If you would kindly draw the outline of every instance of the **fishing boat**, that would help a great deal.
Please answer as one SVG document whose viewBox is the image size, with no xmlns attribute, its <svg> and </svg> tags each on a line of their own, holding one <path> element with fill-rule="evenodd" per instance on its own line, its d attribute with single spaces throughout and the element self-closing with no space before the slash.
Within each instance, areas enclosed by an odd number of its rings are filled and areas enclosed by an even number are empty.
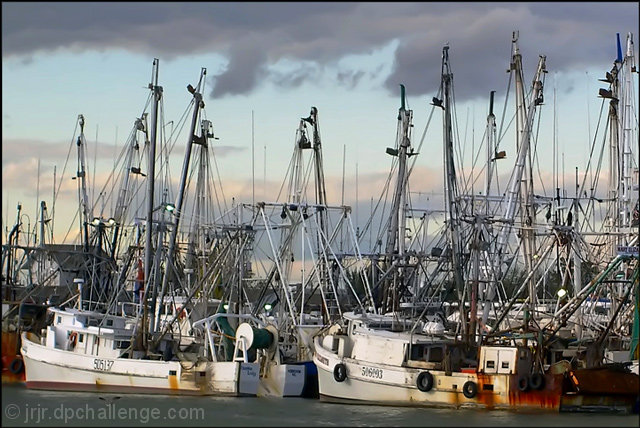
<svg viewBox="0 0 640 428">
<path fill-rule="evenodd" d="M 391 305 L 382 305 L 382 313 L 344 312 L 342 320 L 325 329 L 314 338 L 314 361 L 318 367 L 320 399 L 336 402 L 438 407 L 570 411 L 614 411 L 631 412 L 638 404 L 638 376 L 623 365 L 594 364 L 582 367 L 561 358 L 546 364 L 543 358 L 558 332 L 581 305 L 587 295 L 622 263 L 634 260 L 630 257 L 617 257 L 593 280 L 560 309 L 544 328 L 536 328 L 534 324 L 537 291 L 532 277 L 556 242 L 557 232 L 537 250 L 530 227 L 535 216 L 531 188 L 527 188 L 529 177 L 524 177 L 529 151 L 529 143 L 536 108 L 543 103 L 542 92 L 546 57 L 540 56 L 527 105 L 522 87 L 521 61 L 514 32 L 512 68 L 520 78 L 518 151 L 506 194 L 506 208 L 497 228 L 497 236 L 487 239 L 474 228 L 464 227 L 463 216 L 467 224 L 483 224 L 462 209 L 453 157 L 452 80 L 447 45 L 443 49 L 440 93 L 432 102 L 443 110 L 445 165 L 445 203 L 447 215 L 447 257 L 451 272 L 451 283 L 459 292 L 455 329 L 434 328 L 434 320 L 426 317 L 427 307 L 416 317 L 402 310 L 410 306 L 396 303 L 404 290 L 411 291 L 401 269 L 389 270 L 385 298 Z M 495 290 L 504 274 L 504 261 L 507 257 L 508 244 L 518 205 L 525 226 L 521 232 L 529 274 L 502 308 L 494 304 Z M 393 259 L 402 253 L 403 237 L 396 239 L 398 230 L 404 231 L 401 211 L 396 210 L 392 218 L 386 255 L 386 265 L 401 265 Z M 411 113 L 405 110 L 404 93 L 399 114 L 399 144 L 391 152 L 399 158 L 399 166 L 410 151 L 407 137 Z M 523 290 L 531 292 L 520 309 L 526 311 L 521 323 L 506 334 L 499 326 L 504 322 Z M 402 200 L 406 178 L 400 166 L 397 182 L 396 200 Z M 638 270 L 636 263 L 629 282 L 637 287 Z M 488 324 L 489 312 L 497 312 L 493 326 Z M 488 287 L 479 289 L 480 280 Z"/>
<path fill-rule="evenodd" d="M 240 360 L 219 361 L 194 340 L 184 336 L 184 316 L 193 311 L 196 305 L 189 305 L 198 286 L 193 288 L 181 308 L 166 304 L 177 300 L 168 291 L 157 294 L 160 246 L 152 257 L 155 242 L 162 242 L 163 221 L 158 216 L 164 217 L 169 205 L 164 199 L 160 211 L 154 204 L 156 147 L 159 104 L 162 98 L 162 87 L 158 85 L 158 59 L 154 63 L 153 82 L 149 85 L 153 101 L 151 127 L 147 126 L 142 119 L 136 121 L 134 132 L 145 132 L 148 163 L 145 230 L 134 235 L 139 239 L 144 234 L 146 242 L 143 262 L 139 266 L 134 293 L 128 293 L 124 285 L 136 249 L 144 248 L 137 242 L 132 251 L 127 251 L 124 265 L 118 269 L 115 262 L 116 244 L 125 209 L 129 204 L 127 187 L 120 192 L 117 207 L 121 208 L 119 215 L 107 224 L 114 225 L 112 238 L 106 235 L 107 223 L 92 215 L 87 195 L 83 149 L 86 142 L 84 138 L 84 116 L 79 116 L 80 134 L 78 140 L 80 168 L 78 173 L 81 214 L 81 237 L 85 259 L 99 263 L 104 269 L 95 269 L 94 263 L 85 271 L 86 277 L 76 278 L 75 307 L 55 306 L 48 309 L 53 322 L 40 332 L 23 332 L 21 352 L 25 362 L 27 387 L 39 389 L 214 395 L 257 395 L 259 364 Z M 193 125 L 199 108 L 204 105 L 196 99 L 200 97 L 200 85 L 188 88 L 196 100 Z M 127 164 L 126 174 L 141 172 Z M 118 300 L 124 295 L 136 298 L 131 301 Z M 130 148 L 138 148 L 134 137 Z M 203 133 L 201 139 L 207 140 L 207 134 Z M 195 139 L 193 132 L 188 140 Z"/>
<path fill-rule="evenodd" d="M 27 331 L 22 334 L 22 353 L 26 367 L 26 384 L 27 388 L 42 389 L 142 393 L 213 395 L 255 395 L 257 391 L 258 364 L 229 361 L 214 362 L 198 360 L 194 354 L 190 359 L 171 361 L 167 357 L 171 351 L 170 342 L 164 342 L 161 348 L 163 354 L 151 355 L 135 350 L 131 343 L 132 333 L 138 320 L 130 317 L 103 314 L 98 312 L 71 308 L 51 308 L 50 312 L 54 318 L 53 322 L 40 337 Z"/>
</svg>

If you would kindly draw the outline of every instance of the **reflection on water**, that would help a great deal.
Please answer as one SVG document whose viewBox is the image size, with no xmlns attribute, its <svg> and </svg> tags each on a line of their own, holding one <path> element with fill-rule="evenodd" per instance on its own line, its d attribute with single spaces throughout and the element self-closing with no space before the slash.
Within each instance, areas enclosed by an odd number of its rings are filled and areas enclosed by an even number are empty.
<svg viewBox="0 0 640 428">
<path fill-rule="evenodd" d="M 2 426 L 219 426 L 421 426 L 489 426 L 496 427 L 519 426 L 606 427 L 619 426 L 637 426 L 639 415 L 530 413 L 495 411 L 462 410 L 331 404 L 312 399 L 292 398 L 250 398 L 184 397 L 44 391 L 30 390 L 18 385 L 2 385 Z"/>
</svg>

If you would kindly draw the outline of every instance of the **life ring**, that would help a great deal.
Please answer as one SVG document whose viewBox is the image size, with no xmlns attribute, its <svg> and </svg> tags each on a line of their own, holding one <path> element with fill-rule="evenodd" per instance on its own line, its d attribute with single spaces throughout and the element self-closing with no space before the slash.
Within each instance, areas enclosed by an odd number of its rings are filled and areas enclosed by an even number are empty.
<svg viewBox="0 0 640 428">
<path fill-rule="evenodd" d="M 75 331 L 72 331 L 69 336 L 68 339 L 68 348 L 70 349 L 74 349 L 77 343 L 78 335 L 79 334 Z"/>
<path fill-rule="evenodd" d="M 178 314 L 179 319 L 182 320 L 186 317 L 186 310 L 180 306 L 181 307 L 178 307 L 176 311 Z"/>
<path fill-rule="evenodd" d="M 463 393 L 466 398 L 472 398 L 476 396 L 477 394 L 478 388 L 476 383 L 472 381 L 467 381 L 463 386 Z"/>
<path fill-rule="evenodd" d="M 434 380 L 432 374 L 428 371 L 423 371 L 418 375 L 417 380 L 417 388 L 423 392 L 427 392 L 431 390 L 433 386 Z"/>
<path fill-rule="evenodd" d="M 529 378 L 525 375 L 521 375 L 518 379 L 518 388 L 519 390 L 524 392 L 528 390 L 530 386 L 529 382 Z"/>
<path fill-rule="evenodd" d="M 9 365 L 9 371 L 14 374 L 20 374 L 24 369 L 24 363 L 22 359 L 18 357 L 15 357 Z"/>
<path fill-rule="evenodd" d="M 543 389 L 545 384 L 545 378 L 543 374 L 539 372 L 534 372 L 531 376 L 529 380 L 529 384 L 532 389 L 537 390 Z"/>
<path fill-rule="evenodd" d="M 343 382 L 346 378 L 347 376 L 346 371 L 346 367 L 344 364 L 340 363 L 335 366 L 333 371 L 334 379 L 338 382 Z"/>
</svg>

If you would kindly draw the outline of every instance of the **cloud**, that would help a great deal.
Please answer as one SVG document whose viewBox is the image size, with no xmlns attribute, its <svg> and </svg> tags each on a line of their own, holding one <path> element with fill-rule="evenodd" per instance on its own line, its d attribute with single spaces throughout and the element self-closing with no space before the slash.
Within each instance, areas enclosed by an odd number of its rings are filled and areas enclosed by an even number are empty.
<svg viewBox="0 0 640 428">
<path fill-rule="evenodd" d="M 609 67 L 615 57 L 615 33 L 638 32 L 638 4 L 633 2 L 547 3 L 321 3 L 158 3 L 151 7 L 145 3 L 32 3 L 4 2 L 2 6 L 2 46 L 4 59 L 18 57 L 25 61 L 41 52 L 50 52 L 64 49 L 74 51 L 120 49 L 171 59 L 196 53 L 213 52 L 223 54 L 229 61 L 226 70 L 217 76 L 211 95 L 217 97 L 250 93 L 266 80 L 287 87 L 295 87 L 314 78 L 317 71 L 332 73 L 344 84 L 355 85 L 363 78 L 366 66 L 353 65 L 352 69 L 335 71 L 332 67 L 343 57 L 375 51 L 395 40 L 399 43 L 393 58 L 393 70 L 384 83 L 388 91 L 395 94 L 398 83 L 404 83 L 411 95 L 433 94 L 439 86 L 441 49 L 448 42 L 458 100 L 485 96 L 489 90 L 499 90 L 507 86 L 504 72 L 510 63 L 512 31 L 518 30 L 526 70 L 532 71 L 539 54 L 547 55 L 548 70 L 580 70 L 593 62 L 599 67 Z M 272 69 L 282 59 L 308 64 L 285 72 Z"/>
<path fill-rule="evenodd" d="M 246 148 L 242 147 L 228 146 L 216 146 L 212 148 L 217 158 L 224 158 L 224 157 L 233 155 L 235 153 L 242 152 L 246 151 Z"/>
</svg>

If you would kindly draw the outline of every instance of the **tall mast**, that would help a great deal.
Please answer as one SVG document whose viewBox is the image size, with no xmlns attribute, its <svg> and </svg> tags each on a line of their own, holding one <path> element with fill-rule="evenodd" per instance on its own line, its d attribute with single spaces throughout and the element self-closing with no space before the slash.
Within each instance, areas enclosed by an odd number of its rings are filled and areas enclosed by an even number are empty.
<svg viewBox="0 0 640 428">
<path fill-rule="evenodd" d="M 396 258 L 403 258 L 405 251 L 404 237 L 406 232 L 406 189 L 408 181 L 407 158 L 415 153 L 410 148 L 410 130 L 413 111 L 406 108 L 405 86 L 401 84 L 401 106 L 398 113 L 398 123 L 397 144 L 395 149 L 387 148 L 387 153 L 398 158 L 398 170 L 396 184 L 390 209 L 390 219 L 385 250 L 386 268 L 391 268 Z M 398 292 L 403 280 L 402 268 L 398 268 L 393 271 L 390 285 L 388 280 L 383 294 L 382 313 L 390 310 L 395 311 L 399 297 Z"/>
<path fill-rule="evenodd" d="M 541 80 L 542 74 L 546 72 L 546 57 L 540 55 L 535 75 L 532 84 L 532 89 L 528 104 L 526 108 L 527 113 L 522 127 L 517 134 L 518 141 L 516 162 L 512 171 L 506 190 L 506 206 L 505 213 L 502 219 L 502 226 L 497 239 L 495 255 L 496 259 L 496 264 L 494 268 L 496 281 L 502 278 L 502 266 L 508 241 L 513 225 L 519 198 L 519 190 L 526 185 L 523 181 L 527 160 L 529 156 L 530 138 L 536 107 L 542 103 L 542 92 L 543 84 Z M 517 33 L 514 32 L 513 42 L 514 48 L 511 66 L 511 70 L 516 72 L 516 83 L 522 82 L 521 57 L 517 45 Z M 483 313 L 482 324 L 486 324 L 491 304 L 496 291 L 496 285 L 494 280 L 489 283 L 483 307 Z M 524 92 L 521 88 L 518 92 L 521 96 L 517 100 L 519 111 L 524 111 L 523 103 L 524 97 Z M 523 215 L 526 219 L 532 217 L 526 217 L 530 206 L 530 202 L 525 202 Z M 532 223 L 529 225 L 525 224 L 525 230 L 533 234 Z M 525 260 L 531 260 L 532 253 L 525 253 Z M 532 278 L 528 284 L 535 284 Z M 535 297 L 531 296 L 532 305 Z M 515 89 L 518 90 L 518 83 Z"/>
<path fill-rule="evenodd" d="M 633 184 L 638 185 L 637 177 L 638 171 L 637 157 L 638 137 L 635 126 L 637 124 L 633 104 L 635 100 L 633 76 L 636 71 L 632 33 L 628 33 L 626 47 L 620 75 L 621 80 L 620 103 L 621 107 L 619 124 L 620 146 L 620 197 L 619 217 L 621 226 L 628 232 L 632 222 L 632 212 L 638 200 L 638 194 L 637 189 L 633 189 Z M 632 152 L 635 146 L 636 153 Z M 636 179 L 634 184 L 634 174 Z"/>
<path fill-rule="evenodd" d="M 619 231 L 619 214 L 620 210 L 619 203 L 619 179 L 620 175 L 619 166 L 619 121 L 619 77 L 622 57 L 621 56 L 615 61 L 611 72 L 607 77 L 611 84 L 609 92 L 600 90 L 600 95 L 611 100 L 609 104 L 609 177 L 608 187 L 609 211 L 609 223 L 610 231 L 615 233 Z M 619 240 L 618 236 L 613 236 L 609 251 L 612 258 L 616 253 L 616 245 Z M 619 33 L 618 35 L 618 45 L 619 43 Z"/>
<path fill-rule="evenodd" d="M 207 141 L 205 133 L 199 137 L 195 136 L 195 131 L 200 111 L 204 106 L 204 102 L 200 90 L 203 78 L 206 74 L 206 69 L 202 67 L 198 85 L 194 88 L 188 84 L 187 89 L 193 96 L 194 106 L 183 164 L 180 181 L 180 185 L 174 212 L 175 220 L 170 236 L 168 251 L 166 258 L 166 270 L 163 279 L 160 295 L 159 304 L 162 306 L 169 278 L 175 278 L 177 274 L 174 261 L 177 235 L 180 224 L 181 216 L 183 209 L 184 196 L 191 157 L 192 148 L 194 143 L 202 144 Z"/>
<path fill-rule="evenodd" d="M 451 262 L 454 284 L 458 293 L 460 317 L 462 321 L 462 334 L 465 340 L 469 340 L 469 331 L 467 323 L 467 317 L 465 304 L 463 300 L 463 293 L 464 283 L 462 273 L 461 256 L 462 250 L 459 233 L 460 223 L 457 198 L 458 192 L 454 158 L 452 116 L 453 105 L 452 94 L 452 85 L 453 75 L 450 68 L 449 59 L 449 46 L 444 46 L 442 53 L 441 86 L 441 91 L 443 98 L 443 133 L 444 155 L 445 189 L 445 201 L 447 224 L 447 233 L 451 248 Z"/>
<path fill-rule="evenodd" d="M 79 179 L 78 186 L 80 210 L 80 230 L 81 242 L 87 252 L 89 249 L 88 225 L 91 217 L 87 192 L 86 175 L 86 140 L 84 136 L 84 117 L 81 113 L 78 117 L 78 122 L 80 126 L 80 134 L 77 139 L 78 155 L 78 165 L 77 178 Z"/>
<path fill-rule="evenodd" d="M 494 168 L 493 164 L 497 159 L 495 144 L 496 144 L 496 123 L 495 116 L 493 112 L 494 99 L 495 91 L 490 91 L 490 102 L 489 113 L 487 117 L 487 126 L 486 130 L 487 140 L 487 167 L 485 177 L 485 195 L 488 197 L 491 189 L 491 182 Z M 489 203 L 488 198 L 485 205 L 488 211 Z"/>
<path fill-rule="evenodd" d="M 153 63 L 152 82 L 147 86 L 151 89 L 153 98 L 148 159 L 147 194 L 147 208 L 145 242 L 145 259 L 144 263 L 145 281 L 145 299 L 140 301 L 144 305 L 143 320 L 143 329 L 147 328 L 146 324 L 147 304 L 146 294 L 150 289 L 152 292 L 152 307 L 149 314 L 149 328 L 154 327 L 155 291 L 156 278 L 151 279 L 151 268 L 153 257 L 153 227 L 154 207 L 155 169 L 156 148 L 158 121 L 158 105 L 162 95 L 162 87 L 158 86 L 158 77 L 159 59 L 155 58 Z M 146 346 L 146 333 L 143 337 Z"/>
<path fill-rule="evenodd" d="M 630 227 L 637 223 L 637 217 L 634 221 L 634 213 L 638 208 L 637 189 L 633 188 L 638 185 L 637 142 L 637 130 L 635 126 L 634 93 L 634 83 L 632 77 L 636 71 L 632 34 L 628 33 L 624 57 L 619 34 L 617 34 L 618 54 L 610 73 L 606 73 L 606 79 L 599 79 L 610 83 L 610 90 L 600 89 L 599 96 L 610 99 L 609 108 L 609 136 L 608 217 L 606 221 L 606 227 L 614 234 L 610 241 L 609 255 L 613 257 L 617 254 L 616 245 L 624 244 L 628 238 L 618 233 L 630 231 Z"/>
<path fill-rule="evenodd" d="M 133 167 L 133 163 L 134 153 L 139 150 L 138 131 L 145 133 L 145 143 L 148 139 L 146 120 L 147 113 L 144 113 L 141 118 L 136 118 L 133 129 L 131 141 L 128 147 L 124 167 L 123 181 L 119 190 L 113 219 L 114 221 L 114 228 L 111 247 L 111 256 L 114 260 L 117 253 L 118 241 L 120 237 L 121 227 L 123 223 L 125 214 L 131 200 L 130 178 L 131 174 L 141 174 L 140 169 Z"/>
<path fill-rule="evenodd" d="M 329 271 L 326 260 L 323 239 L 329 239 L 328 232 L 328 224 L 327 201 L 323 166 L 322 147 L 319 128 L 318 111 L 316 107 L 312 106 L 309 117 L 304 120 L 312 125 L 313 133 L 313 149 L 314 163 L 315 185 L 315 194 L 319 226 L 317 237 L 317 251 L 320 286 L 324 288 L 324 293 L 327 309 L 327 317 L 330 322 L 335 315 L 333 308 L 338 308 L 338 302 L 333 300 L 337 300 L 337 296 L 332 292 L 333 288 L 331 279 L 329 277 Z"/>
</svg>

